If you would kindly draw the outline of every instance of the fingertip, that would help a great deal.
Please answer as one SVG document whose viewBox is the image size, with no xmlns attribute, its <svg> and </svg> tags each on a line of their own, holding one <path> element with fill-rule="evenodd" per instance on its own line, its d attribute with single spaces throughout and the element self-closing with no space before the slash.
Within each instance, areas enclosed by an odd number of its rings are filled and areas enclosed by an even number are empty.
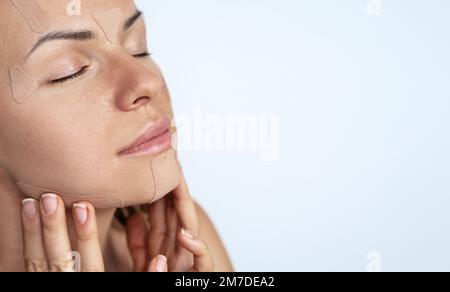
<svg viewBox="0 0 450 292">
<path fill-rule="evenodd" d="M 185 248 L 192 252 L 197 244 L 197 242 L 196 238 L 192 233 L 192 232 L 185 229 L 181 228 L 178 233 L 177 235 L 177 239 L 180 244 Z"/>
<path fill-rule="evenodd" d="M 74 220 L 78 225 L 85 225 L 88 219 L 89 212 L 87 204 L 83 202 L 77 202 L 79 203 L 74 203 L 72 207 L 72 213 Z"/>
<path fill-rule="evenodd" d="M 157 256 L 155 268 L 156 272 L 167 272 L 167 258 L 165 256 L 161 255 Z"/>
<path fill-rule="evenodd" d="M 167 262 L 167 258 L 163 255 L 158 255 L 152 259 L 149 265 L 148 272 L 166 272 L 168 271 Z"/>
<path fill-rule="evenodd" d="M 189 240 L 194 240 L 195 238 L 194 234 L 191 231 L 184 228 L 181 228 L 180 233 L 181 231 L 181 235 L 185 238 Z"/>
<path fill-rule="evenodd" d="M 22 212 L 24 216 L 25 219 L 30 220 L 32 220 L 37 217 L 36 216 L 38 213 L 37 202 L 36 200 L 31 198 L 27 198 L 27 199 L 22 200 Z"/>
<path fill-rule="evenodd" d="M 96 212 L 94 206 L 90 203 L 85 201 L 81 201 L 79 202 L 75 202 L 72 206 L 72 213 L 75 223 L 81 226 L 87 225 L 92 222 L 96 222 Z"/>
<path fill-rule="evenodd" d="M 62 200 L 57 194 L 53 193 L 45 193 L 43 194 L 42 194 L 39 200 L 40 206 L 41 214 L 45 216 L 51 216 L 57 213 L 58 209 L 62 202 Z"/>
<path fill-rule="evenodd" d="M 29 198 L 22 201 L 22 210 L 21 214 L 22 222 L 22 226 L 25 237 L 29 235 L 36 235 L 40 234 L 40 221 L 38 201 L 34 199 Z"/>
<path fill-rule="evenodd" d="M 81 201 L 83 202 L 77 202 L 83 204 L 84 204 L 91 215 L 92 214 L 94 217 L 95 215 L 95 208 L 92 203 L 85 201 Z M 76 202 L 75 204 L 77 204 Z"/>
</svg>

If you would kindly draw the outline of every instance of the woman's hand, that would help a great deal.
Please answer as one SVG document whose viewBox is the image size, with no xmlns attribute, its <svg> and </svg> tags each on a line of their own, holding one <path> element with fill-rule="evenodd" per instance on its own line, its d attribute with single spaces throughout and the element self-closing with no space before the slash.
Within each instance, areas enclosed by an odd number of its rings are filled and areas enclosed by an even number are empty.
<svg viewBox="0 0 450 292">
<path fill-rule="evenodd" d="M 148 211 L 148 218 L 141 212 L 134 213 L 127 221 L 127 235 L 129 248 L 132 256 L 135 271 L 146 271 L 150 270 L 178 272 L 212 272 L 214 268 L 213 260 L 210 252 L 207 246 L 203 240 L 199 239 L 199 222 L 195 204 L 189 192 L 184 176 L 182 174 L 180 185 L 170 194 L 158 201 L 150 205 Z"/>
<path fill-rule="evenodd" d="M 170 194 L 149 206 L 148 218 L 142 213 L 135 213 L 127 221 L 127 233 L 128 243 L 133 260 L 135 271 L 163 272 L 168 271 L 194 271 L 205 272 L 215 270 L 211 254 L 205 242 L 199 238 L 199 222 L 197 216 L 195 204 L 190 195 L 183 176 L 180 185 Z M 72 206 L 72 212 L 76 235 L 76 248 L 80 257 L 80 266 L 76 267 L 73 257 L 72 248 L 68 232 L 65 207 L 62 198 L 55 194 L 43 194 L 39 201 L 32 199 L 24 199 L 22 206 L 22 217 L 24 249 L 24 258 L 26 266 L 26 270 L 30 272 L 61 271 L 101 272 L 105 270 L 99 241 L 97 221 L 94 207 L 89 202 L 78 202 Z"/>
<path fill-rule="evenodd" d="M 33 199 L 27 199 L 23 201 L 22 210 L 22 217 L 24 248 L 24 257 L 27 271 L 32 272 L 43 272 L 47 271 L 56 272 L 63 272 L 76 271 L 77 268 L 83 271 L 94 271 L 99 272 L 104 271 L 104 266 L 98 236 L 97 225 L 95 211 L 92 205 L 86 202 L 81 202 L 73 205 L 72 211 L 76 228 L 77 244 L 77 248 L 81 258 L 79 267 L 75 267 L 75 262 L 72 257 L 72 249 L 69 237 L 66 218 L 66 210 L 62 199 L 58 196 L 54 194 L 45 194 L 40 198 L 39 202 Z"/>
<path fill-rule="evenodd" d="M 75 226 L 77 241 L 77 249 L 80 257 L 79 268 L 73 258 L 72 248 L 69 237 L 66 218 L 66 210 L 63 200 L 58 196 L 54 194 L 45 194 L 40 198 L 39 202 L 33 199 L 25 199 L 22 203 L 22 223 L 24 246 L 24 256 L 26 268 L 28 272 L 72 272 L 79 270 L 83 272 L 102 272 L 105 270 L 98 236 L 97 222 L 94 208 L 90 203 L 84 202 L 75 203 L 72 207 L 72 213 Z"/>
<path fill-rule="evenodd" d="M 72 206 L 72 214 L 76 232 L 76 247 L 80 257 L 80 266 L 77 267 L 73 257 L 71 243 L 69 237 L 66 218 L 66 210 L 62 198 L 54 194 L 43 194 L 39 201 L 32 199 L 23 200 L 22 209 L 23 241 L 24 241 L 24 258 L 27 272 L 71 272 L 79 270 L 83 272 L 104 272 L 104 266 L 98 234 L 98 229 L 95 211 L 94 207 L 88 202 L 81 202 L 77 203 Z M 153 265 L 148 271 L 156 271 L 155 264 L 158 258 L 152 260 Z"/>
</svg>

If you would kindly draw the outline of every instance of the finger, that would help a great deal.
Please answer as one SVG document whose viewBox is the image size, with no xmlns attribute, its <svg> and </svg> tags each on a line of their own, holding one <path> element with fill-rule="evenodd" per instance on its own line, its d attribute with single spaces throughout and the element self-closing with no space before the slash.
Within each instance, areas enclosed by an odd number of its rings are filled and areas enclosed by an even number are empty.
<svg viewBox="0 0 450 292">
<path fill-rule="evenodd" d="M 43 230 L 43 234 L 44 244 L 50 271 L 58 272 L 69 271 L 74 271 L 74 263 L 71 257 L 71 246 L 68 234 L 64 203 L 60 197 L 54 194 L 43 194 L 40 200 L 40 211 Z"/>
<path fill-rule="evenodd" d="M 182 173 L 180 183 L 174 191 L 172 192 L 174 205 L 177 212 L 182 225 L 185 229 L 190 230 L 196 237 L 199 233 L 199 225 L 196 210 L 195 204 L 191 196 L 185 179 Z"/>
<path fill-rule="evenodd" d="M 147 237 L 148 227 L 146 223 L 146 220 L 142 212 L 136 212 L 127 219 L 126 231 L 128 246 L 133 262 L 134 268 L 132 269 L 136 272 L 142 272 L 146 271 L 147 267 Z"/>
<path fill-rule="evenodd" d="M 166 196 L 150 205 L 148 210 L 149 214 L 149 219 L 150 229 L 147 240 L 148 246 L 148 257 L 152 258 L 162 253 L 161 249 L 162 249 L 164 242 L 166 234 L 166 223 L 165 219 L 166 205 Z"/>
<path fill-rule="evenodd" d="M 167 264 L 167 259 L 166 257 L 162 255 L 159 255 L 152 259 L 152 260 L 150 263 L 148 270 L 148 272 L 166 272 L 168 271 Z"/>
<path fill-rule="evenodd" d="M 100 245 L 98 231 L 98 225 L 94 208 L 90 203 L 84 202 L 74 203 L 72 210 L 77 237 L 77 249 L 80 254 L 81 272 L 104 272 L 104 264 Z"/>
<path fill-rule="evenodd" d="M 22 201 L 22 222 L 23 238 L 24 258 L 27 272 L 48 272 L 48 266 L 44 248 L 44 245 L 42 235 L 41 225 L 37 201 L 33 199 L 26 199 Z"/>
<path fill-rule="evenodd" d="M 178 234 L 178 238 L 180 245 L 181 245 L 188 250 L 194 255 L 194 270 L 198 272 L 214 272 L 214 267 L 213 260 L 209 249 L 204 241 L 193 235 L 193 233 L 182 228 Z"/>
</svg>

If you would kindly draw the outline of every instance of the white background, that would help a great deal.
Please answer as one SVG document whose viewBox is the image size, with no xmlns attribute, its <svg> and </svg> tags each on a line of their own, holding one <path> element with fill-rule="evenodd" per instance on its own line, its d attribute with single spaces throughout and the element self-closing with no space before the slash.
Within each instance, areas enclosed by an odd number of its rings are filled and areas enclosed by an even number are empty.
<svg viewBox="0 0 450 292">
<path fill-rule="evenodd" d="M 280 114 L 280 156 L 278 161 L 263 162 L 256 152 L 184 151 L 181 156 L 188 181 L 196 198 L 209 213 L 221 234 L 238 271 L 365 271 L 368 264 L 366 256 L 370 251 L 379 251 L 383 270 L 450 270 L 450 141 L 449 137 L 450 113 L 450 1 L 381 0 L 381 16 L 370 16 L 367 11 L 368 0 L 141 0 L 136 2 L 146 15 L 150 48 L 165 74 L 177 113 L 191 114 L 198 108 L 209 114 Z"/>
</svg>

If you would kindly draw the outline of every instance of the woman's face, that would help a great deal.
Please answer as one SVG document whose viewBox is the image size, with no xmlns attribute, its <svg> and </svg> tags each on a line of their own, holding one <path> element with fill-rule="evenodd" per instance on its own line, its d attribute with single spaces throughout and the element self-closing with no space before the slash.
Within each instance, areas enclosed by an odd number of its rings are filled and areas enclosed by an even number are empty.
<svg viewBox="0 0 450 292">
<path fill-rule="evenodd" d="M 160 70 L 147 54 L 145 23 L 131 0 L 95 0 L 83 1 L 79 15 L 67 5 L 74 1 L 30 0 L 3 0 L 0 5 L 0 163 L 27 196 L 37 197 L 44 192 L 57 192 L 64 197 L 67 205 L 82 199 L 90 201 L 99 208 L 119 207 L 155 201 L 172 190 L 179 182 L 180 172 L 179 165 L 168 134 L 152 139 L 147 145 L 147 151 L 132 155 L 122 152 L 149 128 L 159 128 L 150 133 L 149 139 L 167 129 L 167 121 L 173 118 L 170 97 Z"/>
</svg>

